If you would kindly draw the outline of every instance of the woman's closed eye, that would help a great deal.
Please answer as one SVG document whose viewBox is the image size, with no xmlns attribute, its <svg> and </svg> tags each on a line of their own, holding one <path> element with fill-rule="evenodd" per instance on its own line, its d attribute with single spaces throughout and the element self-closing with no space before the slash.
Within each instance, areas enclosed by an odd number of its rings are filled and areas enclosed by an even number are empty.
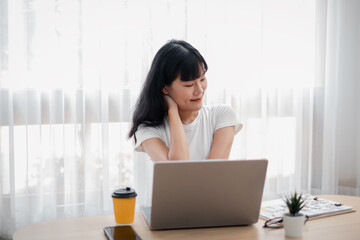
<svg viewBox="0 0 360 240">
<path fill-rule="evenodd" d="M 193 84 L 188 84 L 183 86 L 187 87 L 191 87 L 195 85 Z M 206 80 L 206 78 L 202 78 L 200 81 L 202 82 Z"/>
</svg>

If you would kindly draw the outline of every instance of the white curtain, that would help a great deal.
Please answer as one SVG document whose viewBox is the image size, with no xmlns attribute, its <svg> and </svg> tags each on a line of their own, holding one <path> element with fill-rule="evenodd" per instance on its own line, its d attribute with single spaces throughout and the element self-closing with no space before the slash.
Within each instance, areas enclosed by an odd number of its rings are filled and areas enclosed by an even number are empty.
<svg viewBox="0 0 360 240">
<path fill-rule="evenodd" d="M 355 0 L 342 1 L 338 0 L 319 0 L 317 10 L 317 79 L 319 83 L 314 99 L 314 122 L 313 143 L 312 188 L 314 192 L 353 195 L 360 196 L 360 128 L 358 124 L 360 120 L 360 110 L 359 106 L 360 100 L 358 93 L 360 89 L 360 14 L 360 2 Z"/>
<path fill-rule="evenodd" d="M 173 38 L 186 40 L 199 49 L 209 64 L 208 78 L 209 82 L 206 98 L 207 105 L 223 103 L 231 105 L 245 126 L 235 138 L 231 158 L 269 158 L 269 163 L 264 198 L 278 197 L 282 193 L 296 189 L 304 192 L 323 193 L 339 193 L 359 195 L 360 182 L 359 145 L 359 128 L 355 125 L 360 116 L 356 106 L 359 72 L 359 26 L 356 13 L 360 9 L 357 1 L 267 0 L 229 0 L 225 1 L 205 0 L 194 1 L 98 0 L 0 0 L 0 236 L 9 238 L 16 229 L 35 222 L 58 218 L 112 214 L 111 191 L 122 186 L 133 186 L 138 193 L 137 206 L 150 203 L 151 165 L 144 154 L 133 152 L 132 141 L 126 138 L 132 110 L 154 54 L 168 40 Z"/>
</svg>

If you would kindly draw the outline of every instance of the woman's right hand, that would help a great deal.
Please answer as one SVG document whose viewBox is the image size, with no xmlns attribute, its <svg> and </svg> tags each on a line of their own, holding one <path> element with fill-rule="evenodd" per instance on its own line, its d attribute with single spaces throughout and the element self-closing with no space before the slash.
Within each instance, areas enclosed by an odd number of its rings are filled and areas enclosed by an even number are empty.
<svg viewBox="0 0 360 240">
<path fill-rule="evenodd" d="M 168 95 L 164 95 L 164 98 L 166 102 L 169 109 L 170 110 L 178 110 L 178 106 L 176 102 Z"/>
</svg>

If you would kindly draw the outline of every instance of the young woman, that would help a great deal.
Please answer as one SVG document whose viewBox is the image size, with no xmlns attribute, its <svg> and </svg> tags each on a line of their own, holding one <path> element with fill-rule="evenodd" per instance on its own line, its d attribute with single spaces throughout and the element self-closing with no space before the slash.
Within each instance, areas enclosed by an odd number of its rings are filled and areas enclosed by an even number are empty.
<svg viewBox="0 0 360 240">
<path fill-rule="evenodd" d="M 207 85 L 206 72 L 208 68 L 207 64 L 199 51 L 185 41 L 171 40 L 160 49 L 155 56 L 136 106 L 133 116 L 132 126 L 129 133 L 129 138 L 135 137 L 135 151 L 144 151 L 154 160 L 179 160 L 224 159 L 228 158 L 230 153 L 235 134 L 243 127 L 238 121 L 231 107 L 224 105 L 209 107 L 203 106 L 202 102 Z"/>
</svg>

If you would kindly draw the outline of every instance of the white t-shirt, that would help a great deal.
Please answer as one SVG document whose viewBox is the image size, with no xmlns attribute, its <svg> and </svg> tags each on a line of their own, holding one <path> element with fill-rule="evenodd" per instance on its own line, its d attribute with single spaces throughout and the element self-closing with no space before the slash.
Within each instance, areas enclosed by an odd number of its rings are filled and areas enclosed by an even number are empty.
<svg viewBox="0 0 360 240">
<path fill-rule="evenodd" d="M 239 132 L 242 127 L 231 107 L 226 105 L 219 105 L 210 107 L 204 106 L 200 109 L 196 118 L 192 123 L 183 125 L 188 143 L 190 160 L 196 160 L 207 159 L 211 148 L 215 131 L 221 128 L 231 126 L 235 126 L 235 135 Z M 137 141 L 135 145 L 135 150 L 139 152 L 144 152 L 141 143 L 150 138 L 158 138 L 162 140 L 168 148 L 170 145 L 170 132 L 168 118 L 165 121 L 165 126 L 153 127 L 147 127 L 141 124 L 135 134 Z"/>
</svg>

